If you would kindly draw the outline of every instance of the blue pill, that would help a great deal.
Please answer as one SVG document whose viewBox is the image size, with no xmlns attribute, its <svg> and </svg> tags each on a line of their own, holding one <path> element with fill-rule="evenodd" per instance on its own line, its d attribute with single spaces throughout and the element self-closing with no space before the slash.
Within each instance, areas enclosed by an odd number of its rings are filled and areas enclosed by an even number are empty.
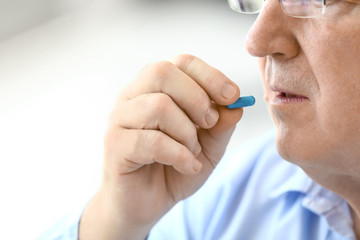
<svg viewBox="0 0 360 240">
<path fill-rule="evenodd" d="M 251 106 L 255 104 L 255 98 L 252 96 L 247 96 L 243 97 L 240 97 L 236 102 L 232 104 L 227 106 L 227 108 L 231 109 L 247 107 Z"/>
</svg>

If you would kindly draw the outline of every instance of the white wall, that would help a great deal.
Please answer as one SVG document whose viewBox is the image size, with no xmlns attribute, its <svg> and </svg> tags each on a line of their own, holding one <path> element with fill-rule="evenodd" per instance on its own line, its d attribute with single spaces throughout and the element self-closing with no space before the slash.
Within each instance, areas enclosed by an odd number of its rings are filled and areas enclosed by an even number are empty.
<svg viewBox="0 0 360 240">
<path fill-rule="evenodd" d="M 27 6 L 31 17 L 0 23 L 0 239 L 33 239 L 58 218 L 83 204 L 96 191 L 101 178 L 102 145 L 107 119 L 117 93 L 148 63 L 170 58 L 180 53 L 193 53 L 225 73 L 241 87 L 242 95 L 253 94 L 257 99 L 256 106 L 245 110 L 244 116 L 230 144 L 232 147 L 273 127 L 264 104 L 256 60 L 247 54 L 244 48 L 246 32 L 255 18 L 254 16 L 244 16 L 230 11 L 225 0 L 157 1 L 145 0 L 63 1 L 41 21 L 37 14 L 47 14 L 47 1 L 33 1 L 41 9 L 28 7 L 31 5 L 19 6 L 20 12 Z M 15 6 L 8 2 L 20 4 L 21 1 L 0 1 L 0 10 L 3 5 L 11 10 Z"/>
<path fill-rule="evenodd" d="M 65 13 L 72 11 L 84 6 L 94 1 L 95 0 L 0 0 L 0 39 L 11 36 L 27 29 L 35 26 L 42 23 L 42 22 L 50 20 Z"/>
</svg>

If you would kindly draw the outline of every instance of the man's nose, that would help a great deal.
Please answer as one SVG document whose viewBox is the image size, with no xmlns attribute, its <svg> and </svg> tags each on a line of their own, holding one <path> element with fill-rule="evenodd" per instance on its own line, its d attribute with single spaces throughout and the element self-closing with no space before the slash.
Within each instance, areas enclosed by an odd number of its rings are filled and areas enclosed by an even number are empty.
<svg viewBox="0 0 360 240">
<path fill-rule="evenodd" d="M 294 29 L 297 25 L 296 22 L 300 20 L 285 15 L 280 6 L 279 0 L 266 0 L 265 6 L 264 6 L 257 19 L 249 31 L 246 42 L 246 46 L 247 50 L 251 55 L 259 57 L 264 57 L 271 55 L 283 58 L 294 58 L 299 52 L 300 47 L 294 33 Z"/>
</svg>

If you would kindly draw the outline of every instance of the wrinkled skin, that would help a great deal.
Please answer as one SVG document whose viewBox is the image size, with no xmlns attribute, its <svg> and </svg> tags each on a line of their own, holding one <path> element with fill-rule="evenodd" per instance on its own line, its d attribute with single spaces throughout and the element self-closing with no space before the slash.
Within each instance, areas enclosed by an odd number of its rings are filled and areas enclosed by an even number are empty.
<svg viewBox="0 0 360 240">
<path fill-rule="evenodd" d="M 358 236 L 359 236 L 360 192 L 360 77 L 360 10 L 359 5 L 343 1 L 328 1 L 327 13 L 322 17 L 311 19 L 298 19 L 284 15 L 275 1 L 269 1 L 248 34 L 247 43 L 247 49 L 250 54 L 259 57 L 259 64 L 262 76 L 266 100 L 277 129 L 276 140 L 277 147 L 281 156 L 303 168 L 306 173 L 317 182 L 335 192 L 347 200 L 352 210 Z M 279 90 L 305 97 L 305 101 L 296 102 L 291 104 L 280 104 L 278 98 Z"/>
</svg>

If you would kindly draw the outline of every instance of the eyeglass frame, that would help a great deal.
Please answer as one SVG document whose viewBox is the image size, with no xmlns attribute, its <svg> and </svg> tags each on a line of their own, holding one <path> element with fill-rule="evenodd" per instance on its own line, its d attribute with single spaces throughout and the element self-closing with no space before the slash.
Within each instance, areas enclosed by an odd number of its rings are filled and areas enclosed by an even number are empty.
<svg viewBox="0 0 360 240">
<path fill-rule="evenodd" d="M 285 5 L 284 7 L 284 2 L 288 0 L 279 0 L 282 10 L 286 15 L 296 18 L 313 18 L 321 16 L 325 14 L 326 10 L 326 0 L 321 0 L 321 12 L 311 15 L 304 15 L 306 14 L 301 15 L 293 14 L 289 13 Z M 250 11 L 242 10 L 241 2 L 242 3 L 246 1 L 256 1 L 254 0 L 237 0 L 235 1 L 239 3 L 239 7 L 235 6 L 234 2 L 235 0 L 228 0 L 228 4 L 230 8 L 236 12 L 238 12 L 244 14 L 256 14 L 261 12 L 264 6 L 265 2 L 265 0 L 262 1 L 262 6 L 258 8 L 258 9 L 254 11 Z M 302 0 L 292 0 L 292 2 L 301 3 Z"/>
</svg>

